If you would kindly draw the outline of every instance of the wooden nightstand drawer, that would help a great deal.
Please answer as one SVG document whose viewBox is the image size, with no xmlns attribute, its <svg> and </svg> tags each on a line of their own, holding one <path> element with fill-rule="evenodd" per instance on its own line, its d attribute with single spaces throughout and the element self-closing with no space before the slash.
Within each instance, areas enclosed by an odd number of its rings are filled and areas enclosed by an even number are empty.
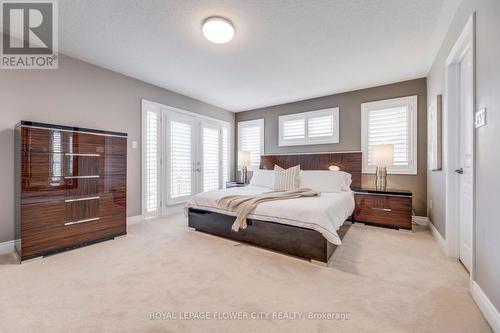
<svg viewBox="0 0 500 333">
<path fill-rule="evenodd" d="M 356 205 L 354 215 L 354 220 L 358 222 L 370 223 L 374 224 L 394 228 L 412 229 L 412 196 L 385 195 L 381 194 L 360 193 L 356 193 L 355 196 Z"/>
</svg>

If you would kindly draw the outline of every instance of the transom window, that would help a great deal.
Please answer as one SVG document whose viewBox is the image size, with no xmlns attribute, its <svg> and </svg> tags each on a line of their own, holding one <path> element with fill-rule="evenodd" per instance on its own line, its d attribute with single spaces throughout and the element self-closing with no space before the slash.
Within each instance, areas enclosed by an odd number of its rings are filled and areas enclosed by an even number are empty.
<svg viewBox="0 0 500 333">
<path fill-rule="evenodd" d="M 338 128 L 339 116 L 339 108 L 331 108 L 321 110 L 285 115 L 279 117 L 279 146 L 286 146 L 320 144 L 335 143 L 339 143 L 339 132 Z"/>
</svg>

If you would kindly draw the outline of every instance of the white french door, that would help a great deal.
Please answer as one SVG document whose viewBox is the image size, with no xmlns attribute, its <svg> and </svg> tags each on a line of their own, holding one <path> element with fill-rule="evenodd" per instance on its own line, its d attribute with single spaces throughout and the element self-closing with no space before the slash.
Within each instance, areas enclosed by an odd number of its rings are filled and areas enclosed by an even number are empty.
<svg viewBox="0 0 500 333">
<path fill-rule="evenodd" d="M 166 151 L 166 190 L 167 204 L 174 204 L 184 202 L 192 195 L 197 192 L 196 172 L 195 165 L 197 159 L 196 154 L 196 118 L 176 113 L 168 113 L 166 117 L 167 122 L 166 131 L 166 137 L 163 141 L 167 148 Z"/>
<path fill-rule="evenodd" d="M 225 182 L 229 180 L 230 168 L 230 130 L 229 123 L 206 117 L 198 116 L 185 111 L 178 110 L 152 102 L 143 101 L 143 213 L 144 217 L 150 217 L 165 214 L 167 207 L 185 202 L 193 195 L 200 192 L 222 188 Z"/>
<path fill-rule="evenodd" d="M 198 192 L 202 192 L 209 191 L 221 188 L 222 184 L 221 180 L 222 176 L 221 171 L 222 168 L 221 151 L 222 146 L 220 124 L 204 120 L 200 120 L 199 125 L 200 136 L 201 141 L 199 145 L 200 149 L 198 160 L 200 164 L 196 170 L 199 174 L 198 176 L 200 180 L 199 185 Z"/>
</svg>

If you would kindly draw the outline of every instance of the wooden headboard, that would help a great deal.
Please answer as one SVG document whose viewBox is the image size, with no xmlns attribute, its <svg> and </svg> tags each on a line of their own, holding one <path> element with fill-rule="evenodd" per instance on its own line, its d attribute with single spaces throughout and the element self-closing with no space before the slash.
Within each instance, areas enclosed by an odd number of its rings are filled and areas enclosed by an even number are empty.
<svg viewBox="0 0 500 333">
<path fill-rule="evenodd" d="M 285 155 L 261 155 L 260 169 L 273 170 L 275 164 L 283 168 L 288 168 L 300 164 L 302 170 L 328 170 L 329 166 L 334 165 L 339 166 L 341 171 L 349 172 L 352 176 L 352 183 L 351 187 L 356 188 L 361 188 L 362 154 L 361 152 L 354 152 L 340 153 L 324 153 Z"/>
</svg>

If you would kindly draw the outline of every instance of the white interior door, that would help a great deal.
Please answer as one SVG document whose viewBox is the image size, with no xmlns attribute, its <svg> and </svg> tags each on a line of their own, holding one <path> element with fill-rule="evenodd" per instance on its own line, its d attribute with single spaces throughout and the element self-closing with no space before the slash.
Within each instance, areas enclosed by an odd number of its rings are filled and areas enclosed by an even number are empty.
<svg viewBox="0 0 500 333">
<path fill-rule="evenodd" d="M 221 170 L 222 161 L 221 136 L 220 124 L 206 120 L 199 120 L 199 136 L 201 141 L 199 145 L 200 149 L 200 155 L 198 160 L 201 161 L 201 168 L 198 172 L 199 176 L 199 185 L 198 192 L 202 192 L 209 191 L 221 188 L 222 181 L 221 180 L 222 175 Z"/>
<path fill-rule="evenodd" d="M 186 201 L 190 196 L 197 192 L 197 174 L 196 170 L 200 169 L 199 162 L 196 166 L 196 140 L 197 136 L 196 133 L 197 127 L 195 118 L 190 116 L 180 114 L 170 113 L 167 115 L 166 136 L 165 140 L 167 148 L 166 154 L 167 158 L 166 178 L 167 182 L 167 204 L 170 205 Z"/>
<path fill-rule="evenodd" d="M 471 272 L 472 258 L 473 210 L 473 174 L 474 162 L 473 149 L 474 122 L 473 117 L 474 113 L 473 96 L 473 59 L 472 48 L 469 48 L 460 63 L 460 168 L 457 170 L 460 176 L 459 187 L 460 204 L 459 209 L 460 237 L 460 259 L 466 268 Z"/>
</svg>

